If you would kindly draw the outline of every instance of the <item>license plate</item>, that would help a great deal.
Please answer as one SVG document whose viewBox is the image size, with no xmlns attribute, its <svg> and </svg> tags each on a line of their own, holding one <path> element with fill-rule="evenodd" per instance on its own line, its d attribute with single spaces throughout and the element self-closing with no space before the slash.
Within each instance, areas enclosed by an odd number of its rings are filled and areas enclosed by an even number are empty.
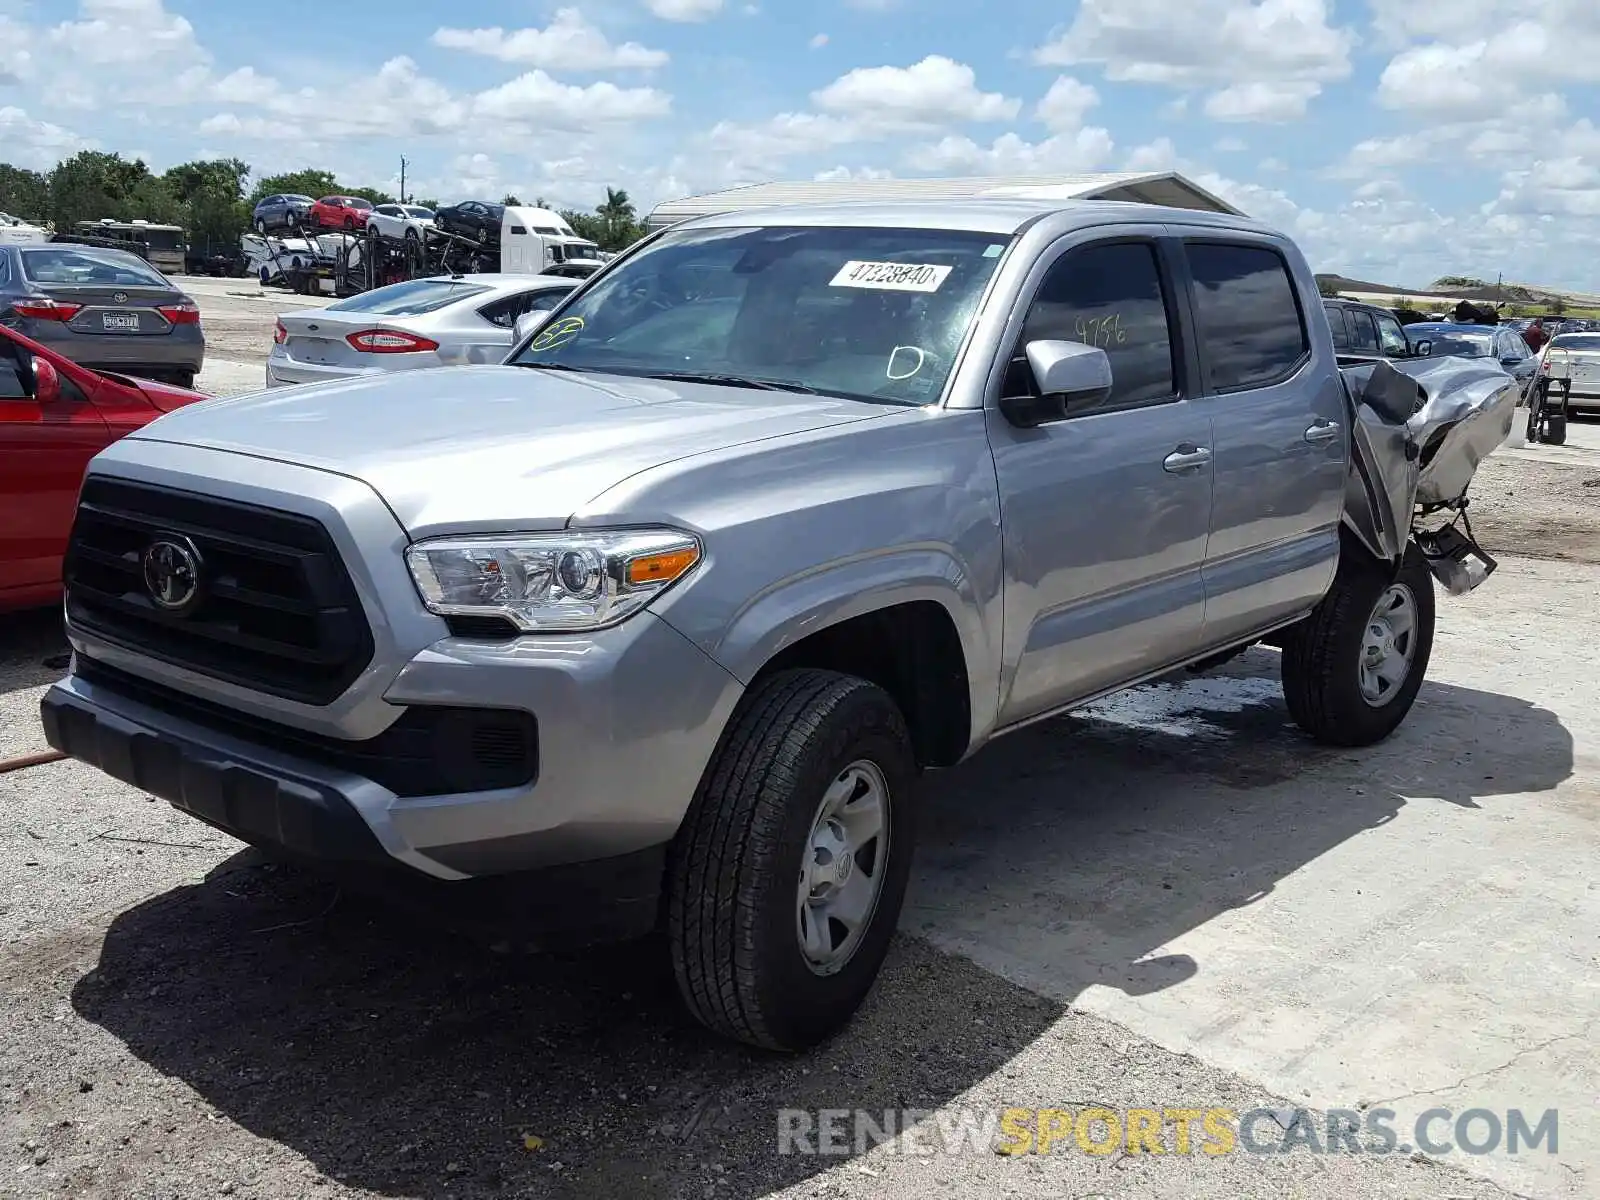
<svg viewBox="0 0 1600 1200">
<path fill-rule="evenodd" d="M 108 330 L 138 330 L 140 326 L 139 318 L 136 314 L 107 312 L 102 315 L 103 327 Z"/>
</svg>

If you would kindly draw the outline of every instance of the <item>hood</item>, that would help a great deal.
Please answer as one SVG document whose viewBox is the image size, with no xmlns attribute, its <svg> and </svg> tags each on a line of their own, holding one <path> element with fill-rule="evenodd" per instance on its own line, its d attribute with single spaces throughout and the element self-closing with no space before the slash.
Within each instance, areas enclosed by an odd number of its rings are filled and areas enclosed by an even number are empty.
<svg viewBox="0 0 1600 1200">
<path fill-rule="evenodd" d="M 716 386 L 500 366 L 470 366 L 384 374 L 234 397 L 171 412 L 132 435 L 139 439 L 196 445 L 316 468 L 362 480 L 378 493 L 413 537 L 470 531 L 559 529 L 585 503 L 638 472 L 711 450 L 888 415 L 899 409 L 850 400 Z"/>
</svg>

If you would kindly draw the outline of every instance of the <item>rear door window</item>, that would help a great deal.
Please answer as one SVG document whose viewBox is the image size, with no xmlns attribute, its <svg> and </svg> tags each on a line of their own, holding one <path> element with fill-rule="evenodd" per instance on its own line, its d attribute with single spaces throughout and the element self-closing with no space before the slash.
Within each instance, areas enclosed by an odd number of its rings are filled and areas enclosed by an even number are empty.
<svg viewBox="0 0 1600 1200">
<path fill-rule="evenodd" d="M 1350 336 L 1344 310 L 1341 306 L 1333 305 L 1325 305 L 1324 310 L 1328 319 L 1335 349 L 1340 352 L 1348 351 L 1350 347 Z"/>
<path fill-rule="evenodd" d="M 1308 357 L 1310 345 L 1289 266 L 1277 251 L 1264 246 L 1216 242 L 1193 242 L 1184 247 L 1195 292 L 1195 308 L 1207 389 L 1216 393 L 1267 387 L 1289 379 Z"/>
</svg>

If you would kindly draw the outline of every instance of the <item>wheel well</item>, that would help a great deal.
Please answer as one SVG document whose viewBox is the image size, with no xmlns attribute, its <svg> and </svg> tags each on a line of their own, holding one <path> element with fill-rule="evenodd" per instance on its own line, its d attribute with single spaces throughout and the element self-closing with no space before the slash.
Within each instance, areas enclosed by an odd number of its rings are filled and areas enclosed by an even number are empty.
<svg viewBox="0 0 1600 1200">
<path fill-rule="evenodd" d="M 777 671 L 798 668 L 831 670 L 864 678 L 884 689 L 897 703 L 909 726 L 918 763 L 923 766 L 950 766 L 960 760 L 969 745 L 971 716 L 967 671 L 958 631 L 946 610 L 935 601 L 918 601 L 890 606 L 826 627 L 783 649 L 762 667 L 757 679 Z"/>
</svg>

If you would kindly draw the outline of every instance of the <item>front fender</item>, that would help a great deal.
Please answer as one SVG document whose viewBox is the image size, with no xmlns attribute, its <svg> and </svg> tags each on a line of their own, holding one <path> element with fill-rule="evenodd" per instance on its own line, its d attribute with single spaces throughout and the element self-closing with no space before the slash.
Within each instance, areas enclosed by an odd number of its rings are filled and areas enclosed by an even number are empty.
<svg viewBox="0 0 1600 1200">
<path fill-rule="evenodd" d="M 952 619 L 965 659 L 974 737 L 993 726 L 996 712 L 997 649 L 988 634 L 981 601 L 973 585 L 973 574 L 944 546 L 926 545 L 901 547 L 828 563 L 777 581 L 741 605 L 717 638 L 702 647 L 726 670 L 746 685 L 781 651 L 831 625 L 899 604 L 926 601 L 937 602 Z"/>
</svg>

